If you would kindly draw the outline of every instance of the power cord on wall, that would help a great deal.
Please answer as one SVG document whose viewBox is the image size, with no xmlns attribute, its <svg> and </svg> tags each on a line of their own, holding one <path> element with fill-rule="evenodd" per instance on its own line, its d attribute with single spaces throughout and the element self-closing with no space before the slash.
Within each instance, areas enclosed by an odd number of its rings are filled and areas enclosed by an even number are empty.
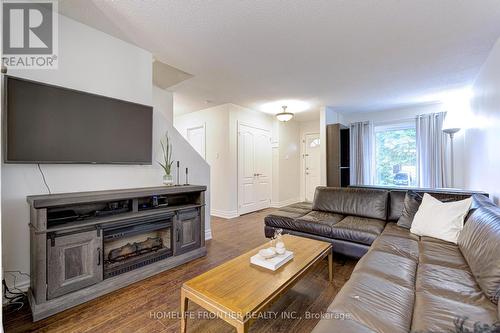
<svg viewBox="0 0 500 333">
<path fill-rule="evenodd" d="M 48 185 L 44 174 L 39 163 L 37 165 L 41 175 L 44 183 L 47 189 L 49 194 L 51 194 L 51 191 L 49 186 Z"/>
<path fill-rule="evenodd" d="M 16 274 L 23 275 L 29 277 L 31 276 L 26 273 L 19 271 L 5 271 L 6 274 L 10 274 L 14 277 L 13 286 L 11 290 L 7 285 L 5 279 L 2 280 L 3 296 L 7 301 L 5 306 L 10 307 L 8 306 L 12 306 L 15 308 L 12 310 L 16 311 L 20 310 L 27 302 L 27 293 L 22 291 L 16 286 L 17 278 Z"/>
</svg>

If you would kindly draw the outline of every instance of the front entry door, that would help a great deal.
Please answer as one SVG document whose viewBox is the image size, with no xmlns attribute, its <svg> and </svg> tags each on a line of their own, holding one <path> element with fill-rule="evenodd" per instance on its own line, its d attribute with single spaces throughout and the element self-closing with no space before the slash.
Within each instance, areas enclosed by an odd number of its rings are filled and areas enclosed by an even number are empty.
<svg viewBox="0 0 500 333">
<path fill-rule="evenodd" d="M 238 213 L 243 214 L 270 207 L 271 189 L 271 137 L 269 131 L 240 124 L 238 134 L 238 200 L 239 206 Z"/>
<path fill-rule="evenodd" d="M 306 134 L 304 142 L 305 146 L 304 154 L 305 188 L 305 200 L 312 202 L 314 198 L 315 188 L 320 185 L 320 141 L 319 134 Z"/>
</svg>

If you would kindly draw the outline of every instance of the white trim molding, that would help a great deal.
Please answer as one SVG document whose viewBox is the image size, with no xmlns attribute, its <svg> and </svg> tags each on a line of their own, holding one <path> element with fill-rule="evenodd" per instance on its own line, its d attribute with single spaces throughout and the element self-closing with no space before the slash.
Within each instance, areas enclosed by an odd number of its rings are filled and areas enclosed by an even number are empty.
<svg viewBox="0 0 500 333">
<path fill-rule="evenodd" d="M 211 209 L 211 215 L 213 216 L 222 218 L 227 219 L 235 218 L 239 216 L 238 212 L 237 210 L 233 210 L 229 211 L 221 210 Z"/>
<path fill-rule="evenodd" d="M 298 198 L 293 198 L 291 199 L 290 199 L 278 202 L 271 202 L 271 203 L 270 207 L 275 208 L 281 208 L 285 206 L 300 202 L 302 201 Z"/>
<path fill-rule="evenodd" d="M 211 229 L 207 229 L 209 230 L 205 230 L 205 240 L 209 240 L 212 239 L 212 234 Z"/>
</svg>

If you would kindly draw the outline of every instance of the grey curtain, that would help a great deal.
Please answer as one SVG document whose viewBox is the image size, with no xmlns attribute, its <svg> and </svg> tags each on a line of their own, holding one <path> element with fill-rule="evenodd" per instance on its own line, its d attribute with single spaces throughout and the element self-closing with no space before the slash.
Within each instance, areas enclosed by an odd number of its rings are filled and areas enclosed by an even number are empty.
<svg viewBox="0 0 500 333">
<path fill-rule="evenodd" d="M 373 161 L 372 157 L 373 149 L 373 127 L 371 122 L 358 122 L 350 124 L 350 181 L 351 185 L 367 185 L 372 184 L 372 179 Z"/>
<path fill-rule="evenodd" d="M 421 187 L 440 188 L 447 187 L 447 177 L 446 172 L 447 168 L 446 155 L 446 151 L 448 136 L 442 131 L 443 123 L 446 115 L 445 111 L 440 113 L 435 113 L 416 116 L 417 163 L 417 167 L 419 186 Z"/>
</svg>

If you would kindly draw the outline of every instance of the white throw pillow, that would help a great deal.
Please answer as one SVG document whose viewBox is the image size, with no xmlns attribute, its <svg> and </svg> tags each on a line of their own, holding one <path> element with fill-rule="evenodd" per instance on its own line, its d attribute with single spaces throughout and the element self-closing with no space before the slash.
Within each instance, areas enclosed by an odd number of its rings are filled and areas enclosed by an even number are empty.
<svg viewBox="0 0 500 333">
<path fill-rule="evenodd" d="M 410 231 L 415 234 L 421 236 L 427 236 L 436 238 L 457 244 L 458 237 L 463 227 L 465 218 L 470 208 L 472 201 L 472 197 L 464 200 L 444 203 L 425 193 L 421 204 L 414 218 Z"/>
</svg>

